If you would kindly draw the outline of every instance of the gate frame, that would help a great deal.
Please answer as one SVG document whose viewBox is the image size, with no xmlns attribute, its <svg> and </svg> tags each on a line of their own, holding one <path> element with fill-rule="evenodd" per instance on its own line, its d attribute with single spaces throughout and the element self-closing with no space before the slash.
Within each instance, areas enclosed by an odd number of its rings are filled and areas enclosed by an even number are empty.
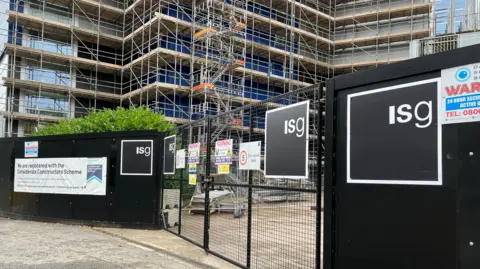
<svg viewBox="0 0 480 269">
<path fill-rule="evenodd" d="M 480 62 L 480 45 L 470 46 L 435 54 L 412 59 L 354 73 L 337 76 L 327 81 L 325 132 L 325 166 L 324 227 L 323 244 L 324 248 L 323 257 L 323 269 L 338 269 L 335 265 L 337 241 L 336 236 L 337 232 L 335 209 L 336 211 L 336 202 L 335 187 L 337 181 L 335 167 L 337 166 L 336 151 L 335 147 L 337 143 L 336 137 L 337 115 L 337 102 L 336 100 L 338 92 L 354 88 L 354 87 L 363 86 L 400 79 L 402 78 L 436 72 L 439 72 L 444 69 Z"/>
<path fill-rule="evenodd" d="M 230 111 L 200 119 L 195 120 L 183 125 L 177 127 L 173 130 L 180 130 L 183 128 L 189 128 L 193 125 L 202 121 L 206 121 L 206 137 L 207 141 L 206 146 L 207 150 L 205 175 L 198 177 L 201 179 L 202 187 L 205 191 L 203 245 L 181 234 L 181 213 L 182 205 L 179 205 L 180 218 L 179 223 L 179 233 L 165 229 L 168 231 L 195 245 L 203 248 L 207 253 L 212 254 L 228 262 L 241 268 L 251 268 L 252 264 L 251 252 L 252 244 L 252 208 L 253 188 L 257 187 L 253 183 L 253 174 L 249 172 L 248 182 L 244 184 L 221 183 L 220 185 L 225 186 L 239 187 L 248 188 L 248 196 L 247 229 L 246 260 L 244 265 L 210 249 L 209 235 L 210 219 L 210 214 L 209 193 L 215 184 L 210 172 L 212 147 L 211 140 L 212 120 L 239 111 L 249 111 L 250 115 L 259 107 L 265 106 L 268 103 L 277 101 L 287 97 L 310 92 L 318 91 L 317 101 L 319 102 L 319 111 L 318 122 L 316 127 L 318 131 L 318 139 L 317 158 L 318 162 L 317 169 L 317 185 L 315 190 L 302 190 L 308 193 L 314 193 L 315 197 L 316 205 L 314 209 L 316 213 L 315 222 L 316 222 L 315 233 L 315 268 L 320 269 L 322 262 L 321 251 L 322 246 L 321 242 L 322 216 L 322 187 L 324 184 L 322 158 L 324 154 L 324 149 L 322 146 L 323 128 L 325 120 L 323 119 L 325 112 L 325 83 L 320 83 L 258 102 L 239 107 Z M 250 121 L 248 135 L 250 140 L 254 132 L 253 117 L 250 116 Z M 164 190 L 165 176 L 162 172 L 162 195 Z M 182 199 L 183 182 L 180 185 L 180 199 Z M 280 189 L 283 187 L 273 187 L 273 189 Z M 269 189 L 268 187 L 262 185 L 262 188 Z M 287 188 L 290 190 L 296 189 L 294 188 Z M 163 215 L 163 211 L 159 214 Z"/>
</svg>

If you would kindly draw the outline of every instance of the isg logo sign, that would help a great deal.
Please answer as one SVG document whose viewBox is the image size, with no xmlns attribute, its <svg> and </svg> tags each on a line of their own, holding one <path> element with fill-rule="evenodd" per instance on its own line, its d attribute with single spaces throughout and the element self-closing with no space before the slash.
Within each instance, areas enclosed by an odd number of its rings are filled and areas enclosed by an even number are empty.
<svg viewBox="0 0 480 269">
<path fill-rule="evenodd" d="M 416 105 L 404 104 L 397 106 L 389 106 L 389 124 L 392 125 L 399 123 L 403 124 L 411 122 L 412 120 L 417 128 L 425 128 L 429 127 L 432 123 L 432 100 L 428 101 L 419 101 Z"/>
<path fill-rule="evenodd" d="M 441 160 L 441 127 L 438 123 L 438 97 L 440 89 L 440 82 L 438 78 L 410 82 L 348 94 L 346 102 L 347 103 L 346 150 L 345 154 L 347 161 L 347 183 L 356 184 L 387 184 L 410 185 L 442 185 Z"/>
<path fill-rule="evenodd" d="M 147 157 L 151 156 L 150 155 L 151 149 L 151 147 L 137 147 L 136 150 L 136 154 L 139 155 L 143 155 Z"/>
<path fill-rule="evenodd" d="M 121 161 L 120 174 L 123 176 L 149 176 L 153 175 L 153 140 L 121 140 Z"/>
<path fill-rule="evenodd" d="M 270 178 L 280 178 L 303 179 L 308 178 L 308 172 L 309 120 L 310 108 L 309 110 L 310 101 L 305 101 L 298 103 L 267 111 L 266 116 L 265 164 L 264 165 L 265 177 Z"/>
</svg>

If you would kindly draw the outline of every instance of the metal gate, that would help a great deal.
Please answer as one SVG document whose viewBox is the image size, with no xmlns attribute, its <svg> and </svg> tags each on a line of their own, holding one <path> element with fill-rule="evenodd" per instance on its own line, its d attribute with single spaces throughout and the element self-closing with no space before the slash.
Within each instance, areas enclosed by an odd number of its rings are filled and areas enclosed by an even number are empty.
<svg viewBox="0 0 480 269">
<path fill-rule="evenodd" d="M 322 195 L 323 133 L 322 121 L 323 109 L 323 85 L 316 85 L 304 89 L 275 97 L 256 104 L 241 107 L 224 114 L 203 119 L 177 128 L 173 132 L 177 137 L 177 149 L 187 149 L 190 144 L 200 143 L 200 158 L 195 170 L 187 163 L 185 169 L 177 169 L 175 175 L 164 175 L 162 212 L 169 231 L 242 268 L 320 268 L 322 211 L 321 200 Z M 240 170 L 238 166 L 240 143 L 261 141 L 261 170 L 264 166 L 265 130 L 265 117 L 266 111 L 305 101 L 310 100 L 309 126 L 308 179 L 292 179 L 265 178 L 263 171 Z M 215 152 L 216 142 L 231 139 L 233 143 L 232 161 L 227 171 L 219 171 L 219 166 L 215 164 Z M 197 184 L 189 183 L 189 174 L 196 174 Z"/>
</svg>

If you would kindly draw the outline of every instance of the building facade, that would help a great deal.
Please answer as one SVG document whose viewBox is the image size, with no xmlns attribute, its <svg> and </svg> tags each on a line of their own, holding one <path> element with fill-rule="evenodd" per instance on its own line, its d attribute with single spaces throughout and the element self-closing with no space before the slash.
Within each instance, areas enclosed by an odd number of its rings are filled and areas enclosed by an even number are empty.
<svg viewBox="0 0 480 269">
<path fill-rule="evenodd" d="M 409 59 L 409 41 L 434 35 L 434 3 L 427 0 L 350 1 L 346 0 L 196 0 L 192 1 L 174 0 L 132 0 L 126 1 L 104 0 L 10 0 L 5 6 L 1 63 L 4 95 L 0 90 L 0 105 L 4 105 L 5 131 L 8 137 L 28 135 L 44 125 L 64 119 L 86 115 L 92 111 L 119 106 L 146 105 L 164 114 L 169 121 L 180 123 L 223 112 L 321 82 L 336 75 Z M 242 125 L 242 115 L 235 115 L 227 124 Z"/>
</svg>

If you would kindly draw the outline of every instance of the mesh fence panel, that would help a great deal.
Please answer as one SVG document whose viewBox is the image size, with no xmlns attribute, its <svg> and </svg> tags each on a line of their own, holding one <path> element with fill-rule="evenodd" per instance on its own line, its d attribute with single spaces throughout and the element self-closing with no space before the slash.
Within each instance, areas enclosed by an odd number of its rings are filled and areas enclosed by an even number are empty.
<svg viewBox="0 0 480 269">
<path fill-rule="evenodd" d="M 215 209 L 215 213 L 211 214 L 209 220 L 210 225 L 209 230 L 209 249 L 230 259 L 240 264 L 246 264 L 247 258 L 248 219 L 245 214 L 247 207 L 247 196 L 239 196 L 235 195 L 236 192 L 245 194 L 249 191 L 247 187 L 240 187 L 228 185 L 215 184 L 215 190 L 210 193 L 211 197 L 218 191 L 229 191 L 228 197 L 223 197 L 222 199 L 214 200 L 210 206 Z"/>
<path fill-rule="evenodd" d="M 171 212 L 180 218 L 178 229 L 168 228 L 191 241 L 203 246 L 206 250 L 243 268 L 319 268 L 320 248 L 319 226 L 321 218 L 320 192 L 321 188 L 323 156 L 321 156 L 323 129 L 321 125 L 323 93 L 320 86 L 316 85 L 302 90 L 288 93 L 256 104 L 244 106 L 223 114 L 218 115 L 177 128 L 176 134 L 183 139 L 180 148 L 187 148 L 188 144 L 200 143 L 200 156 L 196 171 L 184 170 L 181 176 L 176 175 L 180 183 L 180 212 Z M 265 177 L 265 145 L 266 112 L 302 102 L 310 99 L 309 119 L 303 130 L 309 135 L 303 136 L 308 140 L 307 175 L 300 179 L 281 176 Z M 260 170 L 240 170 L 240 145 L 247 142 L 261 142 Z M 197 175 L 197 185 L 188 185 L 188 174 Z M 171 197 L 177 195 L 174 188 L 166 190 Z M 291 158 L 287 152 L 283 152 L 285 159 Z M 225 148 L 220 145 L 232 145 Z"/>
<path fill-rule="evenodd" d="M 251 268 L 315 268 L 316 224 L 316 211 L 311 209 L 315 204 L 316 196 L 315 192 L 305 192 L 304 190 L 282 189 L 267 189 L 259 187 L 253 189 L 254 193 L 260 194 L 265 198 L 255 204 L 252 208 L 252 264 Z"/>
</svg>

